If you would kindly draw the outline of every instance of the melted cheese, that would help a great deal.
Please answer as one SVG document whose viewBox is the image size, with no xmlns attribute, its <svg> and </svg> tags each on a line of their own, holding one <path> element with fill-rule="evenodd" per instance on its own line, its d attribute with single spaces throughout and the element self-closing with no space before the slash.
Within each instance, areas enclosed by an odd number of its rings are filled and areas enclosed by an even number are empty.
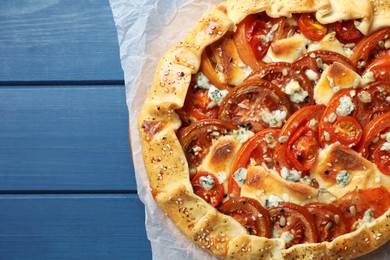
<svg viewBox="0 0 390 260">
<path fill-rule="evenodd" d="M 357 87 L 360 86 L 361 78 L 357 73 L 343 65 L 337 62 L 335 62 L 325 69 L 322 74 L 317 84 L 314 89 L 314 98 L 317 104 L 323 104 L 327 105 L 329 101 L 338 90 L 345 88 Z"/>
<path fill-rule="evenodd" d="M 218 180 L 224 180 L 224 187 L 227 191 L 227 180 L 226 176 L 229 176 L 233 161 L 237 152 L 241 146 L 241 142 L 237 139 L 231 136 L 223 136 L 213 143 L 211 147 L 209 152 L 204 159 L 198 169 L 198 171 L 206 171 L 212 173 L 216 176 Z"/>
<path fill-rule="evenodd" d="M 241 196 L 251 197 L 260 201 L 265 206 L 270 197 L 274 200 L 277 198 L 299 204 L 303 204 L 313 200 L 317 197 L 319 191 L 309 186 L 298 182 L 286 181 L 275 170 L 266 170 L 260 166 L 252 166 L 248 168 L 246 181 L 241 190 Z"/>
<path fill-rule="evenodd" d="M 374 11 L 374 15 L 372 23 L 369 30 L 370 33 L 378 30 L 385 27 L 388 27 L 390 23 L 390 0 L 371 0 L 371 2 L 373 6 Z"/>
<path fill-rule="evenodd" d="M 329 0 L 331 7 L 330 9 L 326 9 L 320 10 L 316 13 L 316 17 L 319 22 L 323 24 L 328 24 L 344 20 L 356 20 L 361 19 L 361 23 L 355 25 L 357 29 L 366 35 L 373 18 L 373 13 L 371 5 L 370 0 L 361 1 L 347 0 Z"/>
<path fill-rule="evenodd" d="M 273 42 L 268 50 L 266 55 L 262 60 L 267 63 L 274 62 L 287 62 L 291 63 L 301 56 L 307 52 L 305 47 L 310 41 L 301 34 L 296 34 L 289 38 L 283 39 Z"/>
<path fill-rule="evenodd" d="M 357 187 L 362 189 L 372 187 L 378 187 L 382 185 L 388 189 L 390 188 L 390 177 L 382 174 L 374 164 L 364 158 L 355 151 L 349 148 L 347 148 L 338 143 L 330 145 L 320 152 L 316 164 L 311 171 L 311 177 L 316 179 L 320 186 L 320 190 L 325 194 L 332 196 L 326 196 L 320 200 L 328 203 L 332 201 L 332 197 L 336 199 L 341 197 L 348 192 L 357 188 Z M 344 176 L 348 176 L 348 180 L 342 183 L 336 178 L 344 178 Z"/>
<path fill-rule="evenodd" d="M 319 50 L 326 50 L 335 52 L 347 57 L 347 54 L 343 46 L 338 40 L 336 37 L 334 32 L 328 34 L 320 41 L 316 41 L 311 43 L 308 48 L 308 52 Z"/>
</svg>

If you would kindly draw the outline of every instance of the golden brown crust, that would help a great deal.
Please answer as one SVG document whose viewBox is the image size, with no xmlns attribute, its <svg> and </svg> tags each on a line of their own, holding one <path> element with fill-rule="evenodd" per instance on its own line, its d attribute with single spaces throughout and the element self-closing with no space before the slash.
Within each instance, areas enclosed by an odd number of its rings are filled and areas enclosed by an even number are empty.
<svg viewBox="0 0 390 260">
<path fill-rule="evenodd" d="M 359 31 L 365 34 L 389 24 L 389 0 L 384 0 L 385 6 L 378 0 L 373 0 L 371 5 L 370 0 L 323 0 L 319 1 L 309 0 L 294 1 L 254 0 L 227 0 L 206 14 L 201 19 L 183 40 L 165 54 L 158 65 L 155 78 L 139 117 L 138 127 L 141 137 L 143 156 L 153 196 L 159 205 L 186 236 L 201 247 L 219 257 L 231 259 L 332 259 L 338 257 L 348 258 L 360 256 L 375 249 L 390 239 L 390 210 L 373 222 L 364 225 L 354 232 L 338 237 L 334 241 L 315 244 L 302 244 L 286 249 L 282 239 L 269 239 L 248 235 L 246 230 L 234 219 L 219 212 L 193 193 L 186 158 L 175 133 L 179 129 L 181 122 L 174 109 L 182 108 L 191 78 L 199 70 L 201 54 L 207 46 L 215 42 L 229 31 L 233 31 L 236 25 L 248 15 L 264 11 L 272 17 L 290 16 L 294 13 L 315 12 L 318 20 L 323 23 L 330 23 L 341 20 L 360 19 Z M 288 188 L 294 193 L 303 193 L 305 197 L 314 195 L 312 190 L 299 185 L 289 184 Z M 255 187 L 270 179 L 285 184 L 279 179 L 272 179 L 270 175 L 262 180 L 253 177 L 251 186 Z M 369 180 L 370 186 L 375 181 Z M 213 160 L 219 160 L 217 155 Z"/>
</svg>

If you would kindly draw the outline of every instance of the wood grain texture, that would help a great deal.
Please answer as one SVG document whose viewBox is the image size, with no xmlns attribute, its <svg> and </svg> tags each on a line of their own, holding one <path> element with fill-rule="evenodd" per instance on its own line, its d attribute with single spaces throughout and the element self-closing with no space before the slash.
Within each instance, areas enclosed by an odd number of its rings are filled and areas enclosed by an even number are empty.
<svg viewBox="0 0 390 260">
<path fill-rule="evenodd" d="M 125 93 L 124 86 L 75 86 L 19 87 L 0 87 L 0 191 L 53 190 L 71 190 L 136 191 L 136 186 L 128 139 L 128 112 L 125 101 Z"/>
<path fill-rule="evenodd" d="M 13 195 L 0 195 L 0 259 L 119 259 L 151 259 L 150 244 L 145 236 L 144 217 L 144 211 L 143 206 L 136 195 Z"/>
<path fill-rule="evenodd" d="M 2 0 L 0 4 L 0 81 L 83 80 L 123 80 L 123 73 L 120 64 L 117 34 L 108 0 L 37 0 L 33 1 L 27 0 Z"/>
</svg>

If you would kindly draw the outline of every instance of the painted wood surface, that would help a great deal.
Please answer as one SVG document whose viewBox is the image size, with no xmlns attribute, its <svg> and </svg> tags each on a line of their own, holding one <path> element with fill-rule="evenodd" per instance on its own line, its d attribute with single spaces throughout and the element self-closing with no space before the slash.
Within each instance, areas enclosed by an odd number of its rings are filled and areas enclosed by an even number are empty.
<svg viewBox="0 0 390 260">
<path fill-rule="evenodd" d="M 38 81 L 47 80 L 51 81 L 58 80 L 123 80 L 123 72 L 120 65 L 119 51 L 116 30 L 108 0 L 1 0 L 0 8 L 0 81 Z"/>
<path fill-rule="evenodd" d="M 0 191 L 29 190 L 84 190 L 135 191 L 136 187 L 130 152 L 128 134 L 128 113 L 125 100 L 125 91 L 124 86 L 110 86 L 24 86 L 0 87 L 0 181 Z"/>
<path fill-rule="evenodd" d="M 137 196 L 133 165 L 131 160 L 128 136 L 128 115 L 116 31 L 108 0 L 1 0 L 0 5 L 0 259 L 151 259 L 150 242 L 146 239 L 144 207 Z"/>
<path fill-rule="evenodd" d="M 151 259 L 150 246 L 147 244 L 143 222 L 144 216 L 144 208 L 136 195 L 98 195 L 0 195 L 0 259 L 119 259 Z"/>
</svg>

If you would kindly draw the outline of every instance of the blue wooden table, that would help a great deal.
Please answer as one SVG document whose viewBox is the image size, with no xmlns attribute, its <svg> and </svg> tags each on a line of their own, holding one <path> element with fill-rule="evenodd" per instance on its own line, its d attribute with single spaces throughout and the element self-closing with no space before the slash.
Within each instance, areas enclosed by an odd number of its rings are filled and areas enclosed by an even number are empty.
<svg viewBox="0 0 390 260">
<path fill-rule="evenodd" d="M 151 259 L 150 242 L 146 239 L 144 208 L 138 197 L 128 141 L 128 113 L 125 101 L 125 90 L 122 70 L 120 64 L 116 31 L 108 0 L 1 0 L 0 5 L 0 259 Z"/>
</svg>

